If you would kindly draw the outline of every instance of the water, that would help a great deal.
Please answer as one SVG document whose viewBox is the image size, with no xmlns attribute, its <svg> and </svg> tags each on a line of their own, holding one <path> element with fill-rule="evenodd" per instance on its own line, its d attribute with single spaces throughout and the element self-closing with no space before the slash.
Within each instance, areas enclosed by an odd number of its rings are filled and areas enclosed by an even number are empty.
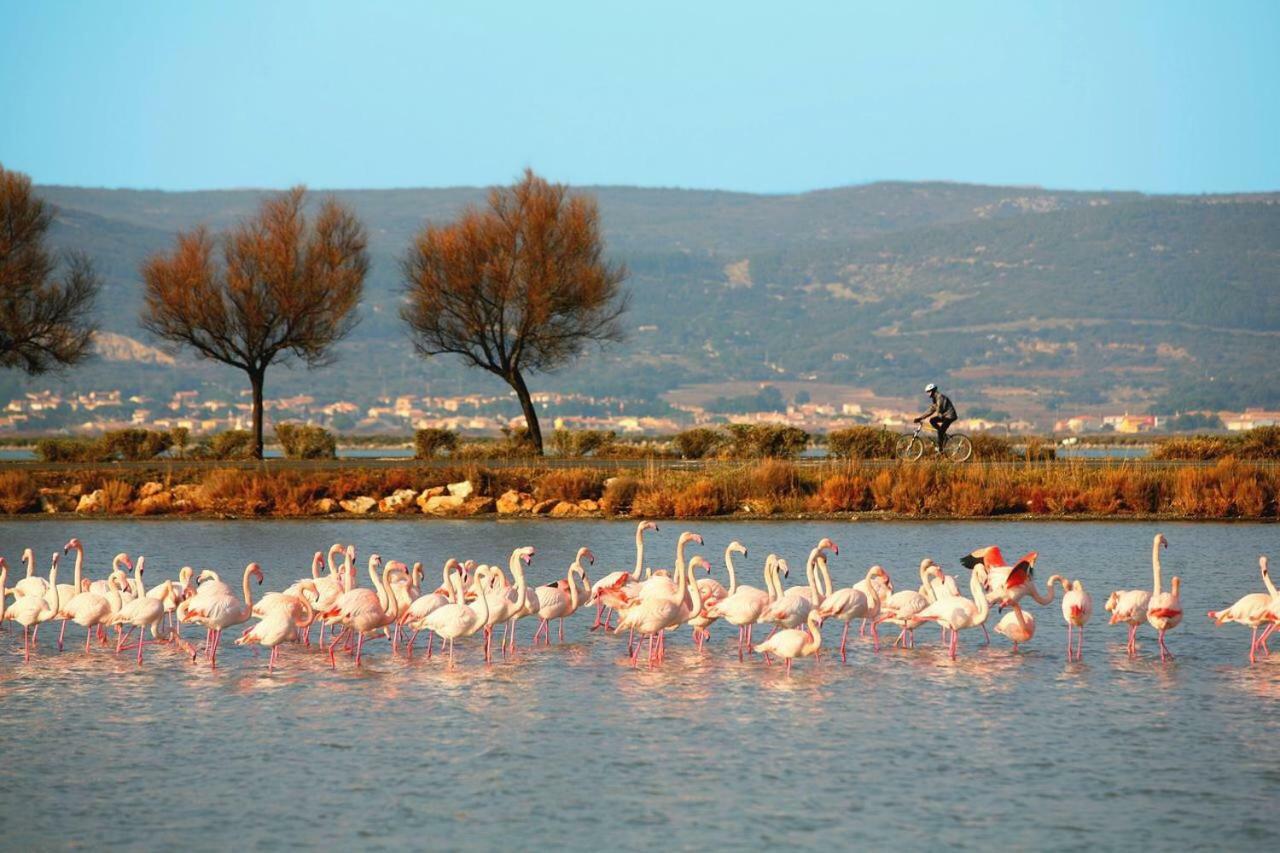
<svg viewBox="0 0 1280 853">
<path fill-rule="evenodd" d="M 569 621 L 566 645 L 522 652 L 519 662 L 481 666 L 476 641 L 460 643 L 459 667 L 448 672 L 438 658 L 390 659 L 384 643 L 371 644 L 363 670 L 341 660 L 336 673 L 301 647 L 287 647 L 274 677 L 250 650 L 225 648 L 215 673 L 168 650 L 150 651 L 143 669 L 99 651 L 86 660 L 79 628 L 69 628 L 70 650 L 58 656 L 46 625 L 37 659 L 22 665 L 20 636 L 0 634 L 0 820 L 8 848 L 101 846 L 272 849 L 284 846 L 484 849 L 533 846 L 622 849 L 924 847 L 1273 849 L 1280 837 L 1273 809 L 1280 798 L 1280 660 L 1247 665 L 1247 630 L 1212 627 L 1202 614 L 1259 587 L 1257 554 L 1280 552 L 1280 527 L 1259 525 L 1088 523 L 728 523 L 664 524 L 649 540 L 648 563 L 668 566 L 679 529 L 699 529 L 715 562 L 731 538 L 749 545 L 749 582 L 758 585 L 763 555 L 773 549 L 797 566 L 820 535 L 831 535 L 842 547 L 832 564 L 837 583 L 850 584 L 872 561 L 884 563 L 903 589 L 926 553 L 958 573 L 957 558 L 977 546 L 998 542 L 1009 556 L 1038 548 L 1041 579 L 1057 569 L 1083 577 L 1096 598 L 1082 663 L 1065 663 L 1059 607 L 1035 608 L 1040 630 L 1025 654 L 1013 655 L 1002 636 L 989 649 L 965 631 L 956 663 L 940 654 L 933 629 L 921 630 L 917 649 L 872 654 L 866 642 L 851 640 L 850 662 L 800 660 L 793 673 L 735 660 L 730 629 L 715 626 L 712 652 L 699 656 L 680 631 L 662 668 L 633 670 L 623 662 L 623 640 L 589 633 L 586 612 Z M 98 578 L 117 549 L 146 554 L 151 584 L 185 563 L 237 571 L 251 558 L 266 567 L 268 590 L 304 575 L 312 552 L 338 540 L 437 567 L 447 554 L 497 560 L 519 544 L 538 546 L 531 577 L 541 582 L 561 574 L 580 543 L 599 555 L 592 577 L 633 564 L 632 524 L 594 521 L 23 521 L 0 521 L 0 549 L 11 561 L 28 544 L 46 557 L 72 533 L 84 540 L 90 572 Z M 1176 662 L 1160 665 L 1151 630 L 1143 627 L 1140 658 L 1125 658 L 1123 629 L 1106 626 L 1102 604 L 1110 588 L 1149 585 L 1149 542 L 1158 528 L 1168 535 L 1164 573 L 1183 576 L 1186 622 L 1169 635 Z M 830 622 L 822 633 L 827 646 L 839 639 Z"/>
</svg>

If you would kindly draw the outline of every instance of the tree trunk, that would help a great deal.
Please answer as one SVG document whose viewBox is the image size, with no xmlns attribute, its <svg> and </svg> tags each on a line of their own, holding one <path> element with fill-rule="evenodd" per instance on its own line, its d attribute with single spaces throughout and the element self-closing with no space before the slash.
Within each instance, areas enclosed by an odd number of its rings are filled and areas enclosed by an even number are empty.
<svg viewBox="0 0 1280 853">
<path fill-rule="evenodd" d="M 265 371 L 249 371 L 249 376 L 252 389 L 252 414 L 253 424 L 252 428 L 254 444 L 252 454 L 253 458 L 261 460 L 264 455 L 264 440 L 263 436 L 264 428 L 264 414 L 263 395 Z"/>
<path fill-rule="evenodd" d="M 508 382 L 516 393 L 527 423 L 529 437 L 536 449 L 538 455 L 543 455 L 543 441 L 537 416 L 529 391 L 519 370 L 513 370 L 506 378 Z"/>
</svg>

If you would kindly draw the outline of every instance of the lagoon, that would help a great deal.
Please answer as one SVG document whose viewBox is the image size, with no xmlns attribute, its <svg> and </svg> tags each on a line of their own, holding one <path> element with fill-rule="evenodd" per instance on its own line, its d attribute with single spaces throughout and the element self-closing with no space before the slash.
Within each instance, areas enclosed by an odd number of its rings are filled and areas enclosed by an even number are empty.
<svg viewBox="0 0 1280 853">
<path fill-rule="evenodd" d="M 391 658 L 385 644 L 368 644 L 362 670 L 341 659 L 335 672 L 306 648 L 287 646 L 275 676 L 252 651 L 225 646 L 216 673 L 165 650 L 149 651 L 145 666 L 97 650 L 87 660 L 73 641 L 58 655 L 48 625 L 31 665 L 21 663 L 21 633 L 0 632 L 0 823 L 12 848 L 84 846 L 274 849 L 282 846 L 614 849 L 919 847 L 1072 849 L 1153 847 L 1257 849 L 1280 842 L 1273 806 L 1280 800 L 1280 657 L 1248 666 L 1245 628 L 1213 628 L 1203 613 L 1260 588 L 1256 557 L 1280 552 L 1280 526 L 1246 524 L 1045 522 L 662 522 L 648 538 L 647 564 L 669 566 L 679 530 L 699 530 L 720 579 L 723 547 L 736 538 L 751 548 L 744 581 L 758 585 L 763 555 L 774 550 L 799 568 L 810 546 L 825 534 L 841 545 L 831 571 L 844 586 L 881 562 L 903 589 L 926 554 L 964 578 L 958 557 L 993 542 L 1010 555 L 1038 549 L 1040 581 L 1056 571 L 1083 578 L 1096 599 L 1082 663 L 1065 662 L 1060 609 L 1034 607 L 1040 631 L 1022 655 L 996 634 L 990 648 L 966 631 L 959 661 L 948 661 L 932 628 L 918 631 L 918 648 L 873 654 L 868 643 L 851 640 L 849 662 L 800 660 L 790 678 L 778 667 L 736 661 L 733 630 L 717 625 L 706 654 L 692 650 L 687 629 L 670 639 L 667 663 L 653 670 L 627 666 L 623 639 L 590 634 L 586 610 L 567 624 L 565 645 L 523 651 L 517 661 L 482 666 L 477 642 L 459 642 L 459 666 L 450 672 L 439 660 Z M 336 541 L 355 542 L 361 554 L 423 561 L 436 573 L 446 555 L 498 561 L 519 544 L 537 546 L 531 580 L 561 577 L 579 544 L 596 551 L 593 577 L 633 564 L 632 522 L 520 520 L 0 520 L 0 551 L 12 562 L 26 545 L 46 559 L 73 534 L 85 543 L 87 568 L 97 578 L 118 549 L 147 556 L 147 581 L 156 584 L 186 563 L 235 573 L 255 559 L 266 569 L 266 592 L 305 574 L 312 553 Z M 1169 537 L 1164 574 L 1182 576 L 1186 620 L 1168 638 L 1177 661 L 1160 665 L 1151 629 L 1142 628 L 1139 658 L 1125 657 L 1123 628 L 1106 626 L 1102 604 L 1110 588 L 1150 585 L 1150 539 L 1159 529 Z M 828 622 L 823 640 L 834 645 L 839 632 Z"/>
</svg>

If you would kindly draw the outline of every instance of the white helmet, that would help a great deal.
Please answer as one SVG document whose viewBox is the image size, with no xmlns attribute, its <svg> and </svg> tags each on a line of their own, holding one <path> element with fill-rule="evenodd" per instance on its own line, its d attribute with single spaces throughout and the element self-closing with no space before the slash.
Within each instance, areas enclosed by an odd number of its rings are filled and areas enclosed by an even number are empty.
<svg viewBox="0 0 1280 853">
<path fill-rule="evenodd" d="M 925 388 L 925 393 L 931 393 L 937 390 L 935 383 L 928 383 Z"/>
</svg>

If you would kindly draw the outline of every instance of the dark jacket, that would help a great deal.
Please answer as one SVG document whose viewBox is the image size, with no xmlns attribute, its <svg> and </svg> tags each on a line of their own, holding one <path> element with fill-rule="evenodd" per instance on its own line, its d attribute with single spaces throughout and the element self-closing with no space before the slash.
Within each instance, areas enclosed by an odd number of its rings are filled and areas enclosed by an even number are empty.
<svg viewBox="0 0 1280 853">
<path fill-rule="evenodd" d="M 953 421 L 958 419 L 958 415 L 953 403 L 949 397 L 942 393 L 938 392 L 935 400 L 929 411 L 922 417 L 926 418 L 936 416 Z"/>
</svg>

